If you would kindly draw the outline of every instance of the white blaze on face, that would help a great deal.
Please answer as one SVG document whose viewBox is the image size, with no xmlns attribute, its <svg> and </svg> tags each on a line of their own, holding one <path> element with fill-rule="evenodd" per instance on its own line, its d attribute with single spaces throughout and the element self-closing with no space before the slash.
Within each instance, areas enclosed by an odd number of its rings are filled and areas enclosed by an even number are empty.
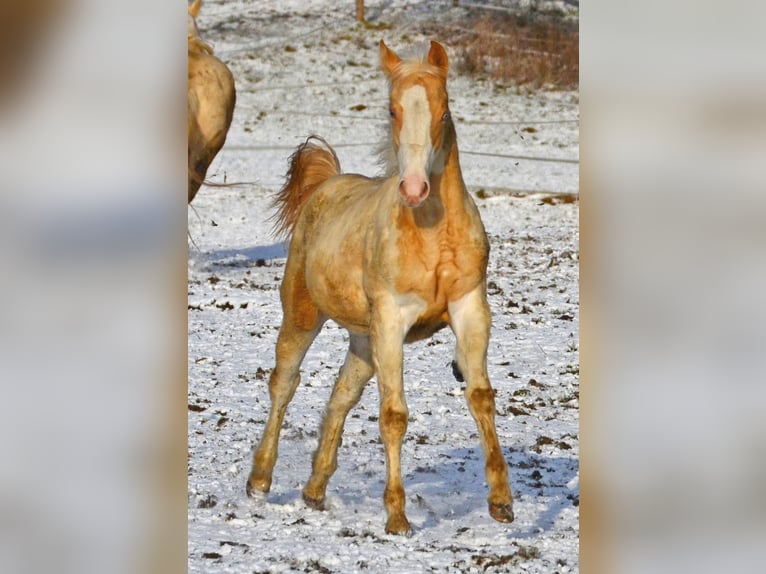
<svg viewBox="0 0 766 574">
<path fill-rule="evenodd" d="M 427 198 L 430 186 L 428 179 L 433 159 L 433 149 L 430 133 L 432 118 L 426 91 L 422 86 L 413 86 L 405 91 L 401 97 L 400 104 L 402 108 L 403 122 L 399 137 L 398 159 L 400 171 L 400 179 L 399 192 L 404 203 L 411 207 L 416 207 Z"/>
</svg>

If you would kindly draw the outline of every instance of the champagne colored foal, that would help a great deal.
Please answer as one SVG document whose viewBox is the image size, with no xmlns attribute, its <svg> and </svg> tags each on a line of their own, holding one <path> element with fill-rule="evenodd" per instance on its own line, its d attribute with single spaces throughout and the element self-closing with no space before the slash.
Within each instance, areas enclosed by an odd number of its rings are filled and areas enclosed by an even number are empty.
<svg viewBox="0 0 766 574">
<path fill-rule="evenodd" d="M 332 319 L 350 332 L 350 347 L 329 401 L 311 474 L 302 494 L 308 506 L 322 510 L 328 482 L 336 468 L 338 447 L 347 414 L 358 401 L 366 382 L 376 373 L 380 396 L 380 431 L 386 455 L 387 479 L 384 495 L 388 533 L 408 534 L 412 531 L 405 514 L 405 495 L 401 477 L 400 452 L 409 417 L 403 389 L 403 344 L 428 337 L 448 324 L 456 335 L 456 366 L 467 382 L 466 400 L 478 427 L 485 458 L 490 516 L 503 523 L 514 520 L 507 468 L 496 434 L 494 393 L 488 379 L 486 363 L 491 317 L 486 297 L 486 273 L 489 245 L 477 208 L 465 189 L 460 167 L 455 129 L 449 112 L 446 85 L 448 58 L 443 46 L 434 41 L 424 61 L 403 60 L 380 41 L 381 66 L 390 83 L 391 156 L 395 164 L 392 177 L 372 179 L 352 174 L 341 175 L 336 153 L 321 138 L 311 137 L 291 156 L 287 182 L 277 198 L 279 227 L 292 237 L 281 292 L 284 315 L 276 346 L 276 365 L 269 382 L 271 409 L 261 442 L 255 451 L 246 490 L 252 496 L 270 491 L 280 429 L 286 409 L 300 381 L 299 368 L 306 352 L 326 320 Z"/>
</svg>

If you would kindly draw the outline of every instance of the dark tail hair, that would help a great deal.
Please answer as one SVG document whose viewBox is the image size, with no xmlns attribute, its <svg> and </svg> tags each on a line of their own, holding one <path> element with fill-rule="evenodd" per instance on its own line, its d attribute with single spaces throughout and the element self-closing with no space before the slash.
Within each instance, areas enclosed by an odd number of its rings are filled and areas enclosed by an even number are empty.
<svg viewBox="0 0 766 574">
<path fill-rule="evenodd" d="M 278 210 L 273 217 L 275 235 L 282 236 L 291 236 L 302 208 L 316 189 L 330 177 L 340 174 L 340 164 L 334 149 L 322 138 L 312 134 L 295 151 L 288 160 L 289 166 L 286 182 L 273 201 L 271 206 Z M 318 141 L 321 145 L 314 144 L 312 140 Z"/>
</svg>

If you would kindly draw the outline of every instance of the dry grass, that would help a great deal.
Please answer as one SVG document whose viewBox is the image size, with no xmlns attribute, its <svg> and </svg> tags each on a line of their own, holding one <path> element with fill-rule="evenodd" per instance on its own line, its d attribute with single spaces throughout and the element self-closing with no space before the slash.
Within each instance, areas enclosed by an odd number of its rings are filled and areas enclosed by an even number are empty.
<svg viewBox="0 0 766 574">
<path fill-rule="evenodd" d="M 470 17 L 459 25 L 453 24 L 448 32 L 452 38 L 450 44 L 457 49 L 456 65 L 458 72 L 473 76 L 482 76 L 509 83 L 536 89 L 554 90 L 577 89 L 579 82 L 579 31 L 577 21 L 566 20 L 557 13 L 526 12 L 522 13 L 499 13 Z"/>
</svg>

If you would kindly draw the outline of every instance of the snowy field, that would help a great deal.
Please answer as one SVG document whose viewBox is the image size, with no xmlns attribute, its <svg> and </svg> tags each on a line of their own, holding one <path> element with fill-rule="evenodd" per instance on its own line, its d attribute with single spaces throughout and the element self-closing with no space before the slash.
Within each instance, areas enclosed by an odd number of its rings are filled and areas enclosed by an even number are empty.
<svg viewBox="0 0 766 574">
<path fill-rule="evenodd" d="M 263 429 L 269 406 L 267 385 L 281 313 L 278 294 L 286 248 L 270 235 L 269 201 L 283 182 L 290 151 L 310 133 L 319 133 L 336 147 L 344 171 L 376 175 L 375 150 L 387 118 L 385 82 L 376 62 L 381 37 L 397 52 L 428 41 L 433 23 L 457 20 L 465 11 L 450 2 L 367 1 L 367 17 L 377 30 L 355 24 L 353 4 L 320 0 L 273 2 L 206 0 L 198 22 L 203 35 L 234 72 L 239 96 L 228 142 L 207 173 L 210 181 L 246 182 L 237 187 L 203 187 L 188 212 L 189 527 L 189 572 L 541 572 L 578 572 L 579 441 L 578 142 L 579 99 L 577 92 L 518 94 L 516 90 L 452 73 L 448 85 L 465 180 L 481 211 L 492 247 L 488 276 L 493 325 L 488 371 L 497 392 L 497 429 L 510 470 L 516 520 L 510 524 L 495 523 L 487 513 L 483 460 L 477 430 L 449 365 L 455 341 L 449 329 L 405 349 L 405 389 L 411 418 L 401 455 L 412 538 L 386 535 L 382 497 L 386 467 L 378 432 L 378 391 L 373 380 L 348 420 L 339 454 L 339 468 L 329 483 L 325 513 L 308 509 L 301 500 L 323 411 L 348 343 L 345 332 L 329 322 L 310 350 L 302 368 L 303 379 L 285 419 L 271 494 L 259 504 L 244 496 L 251 452 Z M 449 38 L 439 36 L 451 55 Z"/>
</svg>

